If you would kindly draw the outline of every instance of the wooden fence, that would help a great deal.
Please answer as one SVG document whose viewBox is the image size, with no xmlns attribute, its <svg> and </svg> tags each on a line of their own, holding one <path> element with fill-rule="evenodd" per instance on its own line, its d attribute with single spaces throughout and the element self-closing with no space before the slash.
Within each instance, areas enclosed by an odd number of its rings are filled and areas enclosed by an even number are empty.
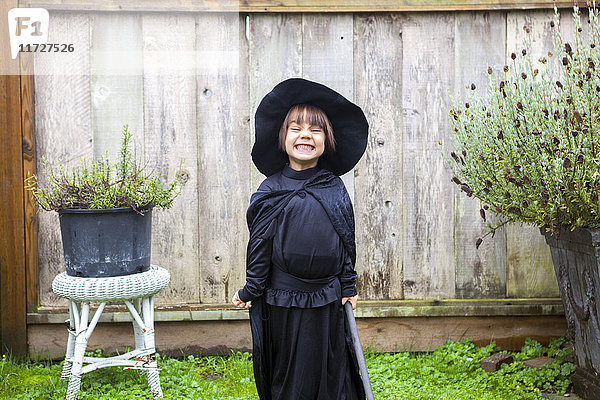
<svg viewBox="0 0 600 400">
<path fill-rule="evenodd" d="M 251 12 L 276 7 L 276 3 L 246 5 L 245 12 L 202 12 L 202 7 L 185 2 L 159 13 L 159 0 L 123 13 L 113 13 L 116 2 L 98 2 L 51 0 L 24 3 L 50 8 L 49 43 L 72 43 L 78 51 L 68 58 L 34 57 L 29 72 L 35 73 L 35 150 L 38 174 L 44 175 L 42 160 L 70 165 L 117 150 L 122 125 L 127 123 L 135 135 L 138 153 L 153 168 L 164 169 L 172 179 L 182 161 L 186 183 L 172 210 L 154 213 L 152 262 L 170 269 L 173 282 L 158 298 L 158 305 L 224 305 L 244 282 L 247 233 L 244 216 L 250 195 L 264 177 L 253 166 L 249 156 L 253 140 L 253 114 L 260 100 L 275 84 L 289 77 L 303 77 L 329 85 L 362 107 L 371 125 L 367 152 L 353 172 L 343 177 L 356 207 L 358 290 L 362 300 L 392 300 L 554 298 L 559 296 L 549 251 L 536 226 L 510 226 L 475 248 L 475 240 L 488 231 L 479 214 L 480 203 L 458 192 L 443 156 L 452 135 L 448 117 L 451 94 L 462 95 L 466 84 L 486 88 L 488 66 L 500 71 L 513 51 L 520 51 L 528 26 L 534 51 L 543 54 L 552 46 L 548 25 L 553 15 L 547 2 L 491 4 L 447 2 L 439 6 L 440 12 L 397 12 L 412 9 L 403 2 L 382 2 L 375 13 L 356 6 L 336 9 L 344 12 L 315 12 L 313 1 L 290 12 Z M 51 293 L 51 279 L 64 268 L 56 213 L 38 214 L 38 242 L 26 241 L 26 254 L 37 254 L 37 269 L 28 274 L 28 302 L 49 310 L 66 304 Z M 194 74 L 159 56 L 172 53 L 217 57 L 206 61 L 219 68 L 199 68 Z M 560 20 L 565 27 L 573 25 L 568 8 Z M 511 8 L 541 6 L 547 8 L 524 11 Z M 114 72 L 115 56 L 123 69 Z M 430 10 L 436 7 L 425 3 L 419 10 Z M 125 38 L 121 53 L 113 50 Z"/>
<path fill-rule="evenodd" d="M 473 243 L 487 231 L 478 211 L 481 204 L 456 191 L 439 142 L 449 142 L 449 96 L 472 82 L 486 88 L 488 65 L 499 71 L 507 61 L 507 52 L 520 51 L 527 25 L 535 47 L 544 52 L 551 48 L 548 24 L 553 11 L 545 11 L 336 14 L 134 13 L 52 12 L 49 43 L 72 43 L 80 50 L 66 66 L 47 57 L 34 60 L 37 156 L 53 163 L 72 163 L 117 150 L 121 126 L 127 122 L 136 135 L 139 151 L 153 168 L 164 168 L 172 177 L 183 158 L 187 184 L 172 210 L 155 213 L 152 262 L 169 267 L 174 277 L 170 286 L 160 297 L 160 303 L 225 303 L 243 283 L 245 247 L 247 239 L 244 214 L 250 194 L 263 178 L 251 165 L 249 154 L 253 135 L 253 113 L 262 96 L 284 78 L 300 76 L 328 84 L 363 107 L 371 126 L 367 152 L 346 183 L 354 199 L 357 224 L 359 291 L 363 299 L 392 299 L 547 297 L 558 295 L 548 249 L 535 227 L 512 227 L 493 238 L 487 238 L 477 251 Z M 56 213 L 39 215 L 39 260 L 41 305 L 59 304 L 49 289 L 51 280 L 63 267 Z M 211 55 L 227 46 L 239 59 L 217 60 L 216 68 L 205 68 L 195 75 L 168 64 L 156 69 L 154 55 L 174 48 Z M 127 39 L 119 64 L 136 66 L 131 73 L 110 74 L 110 50 L 122 37 Z M 43 175 L 44 166 L 38 163 L 38 172 Z"/>
</svg>

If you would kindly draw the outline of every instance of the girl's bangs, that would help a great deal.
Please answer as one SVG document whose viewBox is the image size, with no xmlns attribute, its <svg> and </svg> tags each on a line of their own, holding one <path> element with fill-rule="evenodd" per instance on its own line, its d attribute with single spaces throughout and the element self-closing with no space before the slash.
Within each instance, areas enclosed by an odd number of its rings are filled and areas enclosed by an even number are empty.
<svg viewBox="0 0 600 400">
<path fill-rule="evenodd" d="M 289 123 L 294 122 L 298 124 L 307 124 L 322 127 L 325 131 L 327 128 L 327 118 L 321 110 L 316 107 L 308 105 L 298 105 L 293 107 L 290 113 L 289 119 Z"/>
</svg>

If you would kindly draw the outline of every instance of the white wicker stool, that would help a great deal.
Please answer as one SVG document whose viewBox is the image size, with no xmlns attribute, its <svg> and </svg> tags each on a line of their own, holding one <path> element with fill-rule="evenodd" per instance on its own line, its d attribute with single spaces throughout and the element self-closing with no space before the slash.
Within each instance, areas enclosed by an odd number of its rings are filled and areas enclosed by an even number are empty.
<svg viewBox="0 0 600 400">
<path fill-rule="evenodd" d="M 154 295 L 167 286 L 171 276 L 166 269 L 152 265 L 148 271 L 125 276 L 101 278 L 85 278 L 69 276 L 64 272 L 54 278 L 52 286 L 54 293 L 69 300 L 69 333 L 65 361 L 60 379 L 69 379 L 66 400 L 77 399 L 82 375 L 102 367 L 117 366 L 138 369 L 147 375 L 148 383 L 154 396 L 162 398 L 163 394 L 161 389 L 155 353 L 154 326 Z M 132 315 L 135 338 L 135 350 L 118 356 L 102 358 L 84 357 L 88 341 L 107 302 L 111 301 L 123 301 Z M 89 322 L 89 302 L 100 302 L 97 310 Z"/>
</svg>

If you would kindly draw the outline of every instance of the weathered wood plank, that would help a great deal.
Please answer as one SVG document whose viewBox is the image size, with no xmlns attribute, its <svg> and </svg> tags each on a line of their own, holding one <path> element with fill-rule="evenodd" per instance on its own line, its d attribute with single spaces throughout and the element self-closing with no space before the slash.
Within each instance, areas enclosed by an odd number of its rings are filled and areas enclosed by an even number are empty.
<svg viewBox="0 0 600 400">
<path fill-rule="evenodd" d="M 388 318 L 358 319 L 358 326 L 363 347 L 370 350 L 395 352 L 402 351 L 431 351 L 450 340 L 458 341 L 470 337 L 477 345 L 482 346 L 488 345 L 492 340 L 503 349 L 521 349 L 527 337 L 547 344 L 550 339 L 562 336 L 566 328 L 566 322 L 563 316 L 557 317 L 471 317 L 405 318 L 398 319 Z"/>
<path fill-rule="evenodd" d="M 492 238 L 488 236 L 477 250 L 475 244 L 477 239 L 484 236 L 488 232 L 487 223 L 497 223 L 491 212 L 487 213 L 487 222 L 483 221 L 479 211 L 483 205 L 480 201 L 468 197 L 454 186 L 455 198 L 455 243 L 456 298 L 491 298 L 504 297 L 506 293 L 506 239 L 504 231 L 500 231 Z M 489 84 L 488 67 L 492 67 L 492 71 L 501 71 L 505 62 L 506 12 L 465 12 L 456 14 L 455 49 L 455 93 L 465 100 L 470 89 L 471 82 L 475 84 L 479 95 L 485 95 Z M 465 85 L 470 88 L 465 90 Z"/>
<path fill-rule="evenodd" d="M 455 293 L 454 258 L 454 192 L 440 151 L 439 140 L 448 140 L 450 128 L 447 113 L 449 108 L 448 89 L 454 85 L 454 14 L 448 13 L 424 14 L 426 13 L 410 14 L 403 23 L 403 37 L 402 92 L 404 100 L 403 155 L 402 179 L 403 184 L 402 213 L 404 217 L 403 236 L 404 297 L 408 299 L 417 298 L 453 297 Z"/>
<path fill-rule="evenodd" d="M 507 233 L 507 297 L 527 297 L 531 298 L 559 296 L 559 291 L 549 247 L 540 239 L 541 235 L 537 227 L 529 225 L 514 225 L 506 227 Z"/>
<path fill-rule="evenodd" d="M 550 339 L 562 336 L 566 328 L 565 316 L 528 316 L 524 317 L 446 317 L 424 318 L 417 317 L 389 318 L 357 318 L 357 325 L 364 350 L 393 352 L 404 351 L 431 351 L 443 344 L 449 339 L 457 341 L 469 337 L 480 346 L 488 345 L 492 340 L 504 349 L 518 350 L 523 346 L 526 338 L 532 338 L 548 345 Z M 162 354 L 177 356 L 182 354 L 227 355 L 234 351 L 251 351 L 251 337 L 250 326 L 246 320 L 219 321 L 183 321 L 159 322 L 155 323 L 156 348 Z M 58 360 L 64 358 L 67 336 L 63 325 L 54 324 L 30 325 L 28 345 L 30 353 Z M 111 323 L 98 325 L 88 344 L 89 351 L 101 348 L 106 355 L 117 351 L 122 354 L 132 343 L 115 342 L 114 338 L 131 338 L 131 324 Z"/>
<path fill-rule="evenodd" d="M 21 90 L 21 117 L 23 164 L 23 174 L 25 178 L 36 173 L 35 132 L 35 111 L 34 96 L 33 54 L 20 53 Z M 36 206 L 32 195 L 30 191 L 24 189 L 25 250 L 26 270 L 27 300 L 27 311 L 36 311 L 39 304 L 38 248 L 38 228 Z"/>
<path fill-rule="evenodd" d="M 521 57 L 521 51 L 524 47 L 525 40 L 528 35 L 531 42 L 530 53 L 536 57 L 547 56 L 547 52 L 552 49 L 553 45 L 552 38 L 552 32 L 549 26 L 550 21 L 553 19 L 554 11 L 530 11 L 526 12 L 518 11 L 514 11 L 507 13 L 506 28 L 506 59 L 509 66 L 512 61 L 510 58 L 511 53 L 514 52 Z M 529 29 L 529 34 L 525 29 Z"/>
<path fill-rule="evenodd" d="M 304 78 L 321 83 L 337 91 L 348 99 L 353 101 L 353 18 L 351 14 L 303 14 L 303 32 L 302 69 Z M 354 200 L 354 173 L 351 171 L 341 176 L 352 201 Z"/>
<path fill-rule="evenodd" d="M 117 159 L 121 144 L 121 132 L 124 125 L 128 123 L 130 132 L 134 134 L 134 150 L 138 159 L 143 159 L 143 134 L 144 130 L 143 97 L 142 27 L 140 14 L 118 14 L 94 13 L 91 18 L 92 38 L 92 46 L 90 50 L 90 61 L 93 139 L 95 159 L 106 156 L 114 163 Z"/>
<path fill-rule="evenodd" d="M 49 32 L 48 43 L 73 43 L 77 51 L 73 53 L 59 53 L 60 57 L 47 53 L 36 55 L 34 62 L 36 102 L 35 112 L 37 167 L 41 185 L 45 182 L 43 156 L 47 159 L 49 164 L 70 166 L 78 164 L 85 158 L 92 160 L 92 146 L 91 105 L 89 67 L 90 29 L 89 16 L 84 13 L 57 13 L 50 14 L 50 24 L 53 28 Z M 40 302 L 44 305 L 65 304 L 51 292 L 51 282 L 55 275 L 64 270 L 64 261 L 57 214 L 53 212 L 44 212 L 39 214 L 39 276 Z"/>
<path fill-rule="evenodd" d="M 202 53 L 224 51 L 229 54 L 236 54 L 237 60 L 224 56 L 207 60 L 211 65 L 201 69 L 196 79 L 198 116 L 198 212 L 200 219 L 198 266 L 201 277 L 201 303 L 228 302 L 236 291 L 245 284 L 245 257 L 248 238 L 245 215 L 250 196 L 250 136 L 247 74 L 248 68 L 246 33 L 245 27 L 246 19 L 235 14 L 217 14 L 199 14 L 196 20 L 197 52 Z"/>
<path fill-rule="evenodd" d="M 152 262 L 168 269 L 171 273 L 171 284 L 157 296 L 158 302 L 175 303 L 196 302 L 199 298 L 198 243 L 198 172 L 196 168 L 198 156 L 198 138 L 196 126 L 197 115 L 196 102 L 196 86 L 194 75 L 179 68 L 179 57 L 187 52 L 193 52 L 196 41 L 195 17 L 189 14 L 144 14 L 142 20 L 144 63 L 143 92 L 144 96 L 144 145 L 147 168 L 167 174 L 167 181 L 175 179 L 183 159 L 185 163 L 179 177 L 186 182 L 179 197 L 175 200 L 170 210 L 153 210 Z"/>
<path fill-rule="evenodd" d="M 564 9 L 559 11 L 560 16 L 559 19 L 559 26 L 560 32 L 564 41 L 569 42 L 573 44 L 574 39 L 576 31 L 574 18 L 573 13 L 573 8 L 569 9 Z M 581 8 L 579 15 L 583 36 L 586 43 L 589 43 L 588 37 L 589 33 L 589 28 L 590 26 L 588 22 L 589 18 L 589 14 L 587 8 Z M 552 29 L 546 25 L 547 31 Z"/>
<path fill-rule="evenodd" d="M 482 299 L 410 300 L 381 300 L 371 301 L 359 300 L 355 313 L 357 318 L 447 317 L 475 317 L 508 316 L 516 317 L 531 316 L 564 316 L 564 308 L 560 298 L 540 298 L 536 299 Z M 155 312 L 155 321 L 159 322 L 176 321 L 216 321 L 249 320 L 247 311 L 236 307 L 229 303 L 198 304 L 188 304 L 157 306 Z M 27 324 L 63 324 L 68 317 L 68 307 L 43 307 L 36 312 L 27 314 Z M 116 303 L 106 307 L 99 319 L 99 323 L 120 322 L 131 322 L 131 317 L 125 305 Z"/>
<path fill-rule="evenodd" d="M 356 15 L 354 21 L 355 52 L 354 63 L 355 100 L 363 109 L 370 125 L 370 133 L 366 153 L 355 169 L 355 199 L 358 287 L 359 295 L 364 299 L 403 299 L 402 241 L 403 211 L 402 201 L 404 188 L 401 179 L 403 174 L 402 95 L 402 59 L 403 49 L 402 34 L 403 18 L 397 14 L 377 14 L 373 15 Z"/>
<path fill-rule="evenodd" d="M 217 12 L 227 11 L 232 12 L 349 12 L 390 11 L 439 11 L 516 9 L 553 8 L 555 4 L 559 7 L 572 7 L 573 2 L 565 0 L 454 0 L 375 0 L 371 1 L 361 0 L 264 0 L 212 1 L 190 0 L 147 0 L 143 2 L 134 2 L 122 0 L 99 2 L 92 0 L 21 0 L 20 5 L 28 7 L 42 7 L 53 10 L 108 11 L 121 12 L 125 11 L 178 12 L 202 11 Z"/>
<path fill-rule="evenodd" d="M 354 88 L 353 75 L 353 16 L 349 14 L 304 14 L 302 20 L 303 25 L 302 50 L 302 73 L 304 78 L 317 81 L 332 88 L 352 101 Z"/>
<path fill-rule="evenodd" d="M 262 98 L 278 83 L 288 78 L 302 76 L 302 15 L 296 14 L 267 15 L 262 14 L 254 14 L 249 16 L 249 100 L 251 123 L 251 147 L 254 142 L 254 114 Z M 252 164 L 251 175 L 251 190 L 255 191 L 264 177 Z"/>
<path fill-rule="evenodd" d="M 0 42 L 0 69 L 4 74 L 0 75 L 0 180 L 2 184 L 0 188 L 0 200 L 2 204 L 0 211 L 0 279 L 0 353 L 21 356 L 27 355 L 27 329 L 25 316 L 27 297 L 25 241 L 24 189 L 23 176 L 22 126 L 21 79 L 19 75 L 19 59 L 12 60 L 8 39 Z M 0 6 L 0 14 L 7 16 L 9 10 L 18 4 L 15 0 L 3 2 Z M 5 17 L 0 23 L 0 31 L 8 33 L 8 21 Z"/>
<path fill-rule="evenodd" d="M 506 227 L 507 243 L 507 296 L 512 297 L 543 297 L 558 296 L 559 293 L 549 248 L 536 226 L 515 224 Z M 506 61 L 510 65 L 510 54 L 514 52 L 519 55 L 522 48 L 525 35 L 529 35 L 531 42 L 530 52 L 535 59 L 547 54 L 548 50 L 552 50 L 552 38 L 549 23 L 553 15 L 552 11 L 538 11 L 534 12 L 512 12 L 507 14 L 507 32 Z M 529 29 L 530 33 L 526 33 L 525 26 Z"/>
</svg>

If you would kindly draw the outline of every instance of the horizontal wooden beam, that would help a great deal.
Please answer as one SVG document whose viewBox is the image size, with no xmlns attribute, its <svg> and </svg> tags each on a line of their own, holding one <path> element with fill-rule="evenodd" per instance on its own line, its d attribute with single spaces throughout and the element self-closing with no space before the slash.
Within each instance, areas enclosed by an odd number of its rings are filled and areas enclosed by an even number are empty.
<svg viewBox="0 0 600 400">
<path fill-rule="evenodd" d="M 213 0 L 148 0 L 144 1 L 128 0 L 19 0 L 20 7 L 41 7 L 50 10 L 87 11 L 165 12 L 374 12 L 411 11 L 447 11 L 470 10 L 496 10 L 553 8 L 556 4 L 557 8 L 572 8 L 574 1 L 558 0 L 554 1 L 546 0 L 370 0 L 258 0 L 221 1 Z"/>
<path fill-rule="evenodd" d="M 546 345 L 553 338 L 565 335 L 567 324 L 564 316 L 498 316 L 492 317 L 372 318 L 358 318 L 357 323 L 361 342 L 365 350 L 390 352 L 405 351 L 431 351 L 443 344 L 449 339 L 457 341 L 463 338 L 472 338 L 477 345 L 488 345 L 493 339 L 500 348 L 508 350 L 516 350 L 521 348 L 527 338 L 532 338 Z M 226 355 L 233 351 L 251 351 L 251 343 L 250 324 L 243 320 L 231 320 L 227 321 L 194 321 L 156 322 L 155 327 L 156 350 L 164 355 L 180 356 L 193 354 L 210 355 Z M 64 359 L 68 334 L 64 325 L 54 324 L 30 325 L 28 332 L 29 354 L 41 358 Z M 116 353 L 122 354 L 132 348 L 133 338 L 131 324 L 116 323 L 98 324 L 90 339 L 87 350 L 92 351 L 102 349 L 105 354 Z"/>
<path fill-rule="evenodd" d="M 503 316 L 564 316 L 564 310 L 560 299 L 503 299 L 501 300 L 452 300 L 430 301 L 405 300 L 399 301 L 360 301 L 355 313 L 358 318 L 396 318 L 419 317 L 480 317 Z M 249 315 L 246 310 L 238 309 L 228 305 L 199 305 L 168 307 L 157 307 L 154 319 L 158 322 L 195 321 L 224 321 L 247 320 Z M 68 317 L 68 312 L 66 308 L 51 308 L 45 307 L 34 313 L 28 313 L 27 318 L 28 324 L 63 324 Z M 131 322 L 128 311 L 124 307 L 110 306 L 105 309 L 99 322 Z"/>
</svg>

